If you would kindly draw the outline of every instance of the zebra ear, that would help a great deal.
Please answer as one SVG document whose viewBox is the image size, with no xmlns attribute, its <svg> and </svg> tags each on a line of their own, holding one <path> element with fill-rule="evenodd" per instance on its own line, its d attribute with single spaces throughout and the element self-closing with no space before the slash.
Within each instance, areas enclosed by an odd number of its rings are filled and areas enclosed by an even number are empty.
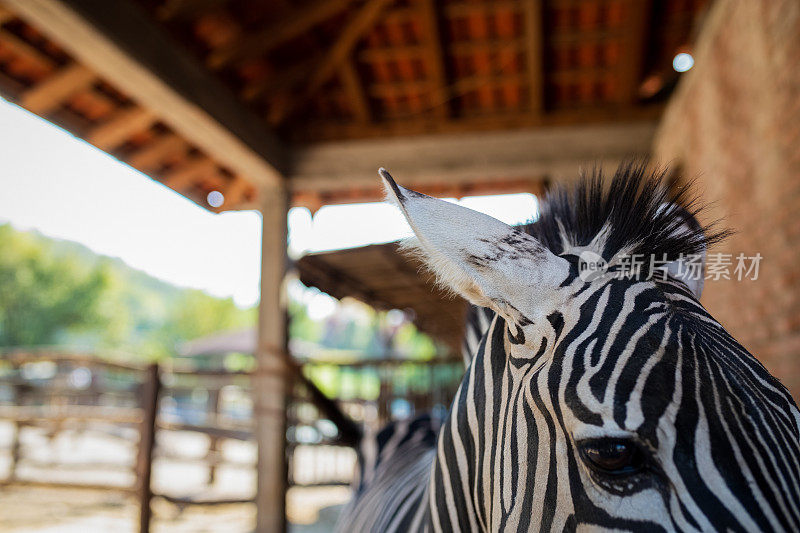
<svg viewBox="0 0 800 533">
<path fill-rule="evenodd" d="M 388 199 L 402 211 L 417 238 L 406 244 L 406 248 L 417 254 L 435 274 L 439 282 L 476 305 L 490 308 L 518 324 L 527 320 L 522 313 L 538 308 L 537 304 L 553 293 L 570 272 L 568 262 L 552 253 L 533 237 L 487 215 L 401 187 L 393 179 L 384 169 L 380 169 Z"/>
<path fill-rule="evenodd" d="M 704 243 L 702 248 L 697 254 L 681 259 L 673 261 L 665 266 L 669 276 L 682 282 L 688 287 L 698 300 L 700 299 L 704 286 L 706 259 L 706 247 Z M 679 215 L 684 219 L 684 223 L 676 230 L 677 233 L 696 234 L 702 231 L 702 227 L 695 217 L 684 209 L 680 209 Z"/>
</svg>

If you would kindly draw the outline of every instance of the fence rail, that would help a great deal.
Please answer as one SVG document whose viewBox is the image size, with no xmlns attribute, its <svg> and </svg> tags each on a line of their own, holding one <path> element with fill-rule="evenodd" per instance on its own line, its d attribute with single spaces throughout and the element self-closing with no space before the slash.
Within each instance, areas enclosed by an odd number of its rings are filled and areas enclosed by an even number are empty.
<svg viewBox="0 0 800 533">
<path fill-rule="evenodd" d="M 13 424 L 12 443 L 6 451 L 10 456 L 9 476 L 0 483 L 45 487 L 108 489 L 133 494 L 139 503 L 139 531 L 149 532 L 152 498 L 160 498 L 177 506 L 229 504 L 254 501 L 252 497 L 215 494 L 212 490 L 192 497 L 153 492 L 151 480 L 154 460 L 202 463 L 207 467 L 207 487 L 213 487 L 219 467 L 255 469 L 255 462 L 226 458 L 221 446 L 225 440 L 253 441 L 253 426 L 250 399 L 251 373 L 184 369 L 101 360 L 86 354 L 67 354 L 48 349 L 31 352 L 17 351 L 0 355 L 0 418 Z M 376 380 L 371 398 L 358 397 L 343 390 L 332 391 L 337 401 L 322 393 L 312 378 L 329 363 L 290 364 L 286 376 L 293 383 L 291 403 L 287 407 L 287 436 L 288 486 L 342 485 L 351 482 L 352 462 L 342 461 L 341 451 L 358 443 L 363 428 L 384 422 L 393 416 L 391 404 L 404 394 L 412 399 L 414 409 L 429 409 L 455 389 L 452 382 L 429 394 L 412 394 L 410 390 L 436 387 L 436 372 L 459 361 L 412 362 L 392 360 L 369 360 L 339 366 L 352 382 Z M 95 428 L 132 444 L 136 453 L 129 464 L 106 461 L 59 463 L 24 454 L 20 437 L 22 428 L 41 428 L 51 440 L 63 430 Z M 32 468 L 49 468 L 57 464 L 72 473 L 82 468 L 133 474 L 133 483 L 127 485 L 67 482 L 58 480 L 35 480 L 17 476 L 20 464 Z M 155 445 L 157 432 L 187 432 L 203 434 L 208 438 L 207 452 L 202 456 L 185 456 Z M 369 409 L 374 411 L 372 418 L 364 415 Z"/>
</svg>

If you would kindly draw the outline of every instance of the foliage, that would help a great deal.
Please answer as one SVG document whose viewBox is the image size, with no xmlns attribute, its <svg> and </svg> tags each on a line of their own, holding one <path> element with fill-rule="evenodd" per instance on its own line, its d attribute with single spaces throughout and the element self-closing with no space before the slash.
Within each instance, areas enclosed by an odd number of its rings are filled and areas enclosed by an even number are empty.
<svg viewBox="0 0 800 533">
<path fill-rule="evenodd" d="M 79 244 L 47 238 L 34 232 L 20 232 L 7 225 L 0 225 L 0 347 L 57 345 L 100 352 L 121 351 L 152 360 L 171 356 L 183 342 L 219 332 L 256 327 L 257 308 L 241 309 L 230 299 L 215 298 L 199 290 L 180 288 L 133 269 L 120 260 L 101 256 Z M 430 338 L 421 334 L 408 321 L 387 320 L 387 313 L 377 313 L 369 307 L 354 301 L 338 306 L 337 311 L 322 321 L 311 319 L 305 303 L 289 300 L 290 336 L 313 347 L 313 356 L 325 351 L 347 354 L 346 358 L 397 355 L 425 360 L 435 355 L 436 348 Z M 248 356 L 241 356 L 230 362 L 238 368 L 249 368 L 253 360 Z"/>
<path fill-rule="evenodd" d="M 41 241 L 33 235 L 16 232 L 6 224 L 0 228 L 0 345 L 27 345 L 53 343 L 59 334 L 69 331 L 79 331 L 103 325 L 100 302 L 100 295 L 109 288 L 112 272 L 107 261 L 88 266 L 72 253 L 51 253 Z"/>
<path fill-rule="evenodd" d="M 0 225 L 0 346 L 38 346 L 52 344 L 105 351 L 118 350 L 137 354 L 144 359 L 158 359 L 174 353 L 175 347 L 185 341 L 227 329 L 252 327 L 255 323 L 256 309 L 239 309 L 231 299 L 215 298 L 197 290 L 179 288 L 131 268 L 119 260 L 100 256 L 79 244 L 51 239 L 32 232 L 20 232 L 7 225 Z"/>
</svg>

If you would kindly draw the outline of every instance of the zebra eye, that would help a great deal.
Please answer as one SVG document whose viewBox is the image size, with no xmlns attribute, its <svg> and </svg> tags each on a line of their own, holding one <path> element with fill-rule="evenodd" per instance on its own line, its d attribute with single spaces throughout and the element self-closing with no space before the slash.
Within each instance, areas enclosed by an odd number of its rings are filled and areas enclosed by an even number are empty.
<svg viewBox="0 0 800 533">
<path fill-rule="evenodd" d="M 624 439 L 613 439 L 603 438 L 586 441 L 579 444 L 580 455 L 583 461 L 594 471 L 602 474 L 616 476 L 626 476 L 640 472 L 645 467 L 645 456 L 638 446 L 632 441 Z"/>
</svg>

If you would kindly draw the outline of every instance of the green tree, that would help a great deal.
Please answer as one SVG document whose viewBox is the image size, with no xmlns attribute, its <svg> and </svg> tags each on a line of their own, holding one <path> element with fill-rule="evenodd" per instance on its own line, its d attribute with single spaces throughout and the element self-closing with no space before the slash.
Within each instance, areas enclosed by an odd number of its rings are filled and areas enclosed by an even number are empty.
<svg viewBox="0 0 800 533">
<path fill-rule="evenodd" d="M 49 249 L 44 240 L 35 235 L 13 231 L 10 225 L 0 225 L 0 345 L 5 346 L 43 345 L 53 343 L 63 332 L 85 330 L 101 324 L 103 320 L 98 307 L 99 298 L 109 283 L 112 275 L 110 265 L 105 261 L 91 266 L 74 254 L 68 253 L 55 254 Z"/>
<path fill-rule="evenodd" d="M 255 327 L 257 315 L 256 308 L 240 309 L 231 298 L 223 299 L 213 297 L 199 290 L 185 290 L 169 307 L 166 319 L 157 334 L 158 340 L 170 351 L 182 342 L 223 331 Z"/>
</svg>

